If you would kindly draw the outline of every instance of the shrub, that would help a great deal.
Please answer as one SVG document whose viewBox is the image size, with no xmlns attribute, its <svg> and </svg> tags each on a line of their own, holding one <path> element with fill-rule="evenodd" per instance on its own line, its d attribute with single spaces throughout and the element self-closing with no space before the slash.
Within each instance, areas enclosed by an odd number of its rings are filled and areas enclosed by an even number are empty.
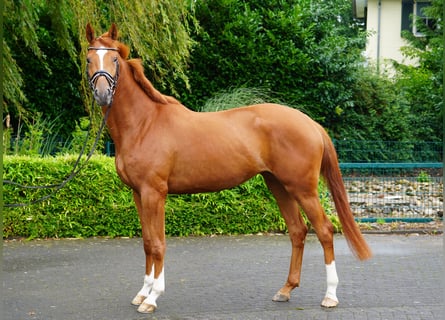
<svg viewBox="0 0 445 320">
<path fill-rule="evenodd" d="M 33 205 L 16 208 L 7 208 L 4 212 L 4 237 L 20 236 L 33 238 L 38 237 L 78 237 L 101 236 L 133 236 L 139 234 L 139 222 L 133 202 L 131 192 L 122 184 L 117 176 L 112 159 L 102 156 L 92 158 L 86 167 L 71 181 L 63 188 L 49 199 Z M 71 171 L 76 160 L 75 156 L 54 157 L 43 158 L 33 157 L 13 156 L 4 158 L 4 178 L 26 185 L 47 185 L 61 182 Z M 13 186 L 5 185 L 4 195 L 5 203 L 23 203 L 49 194 L 53 189 L 23 189 Z"/>
<path fill-rule="evenodd" d="M 126 236 L 127 237 L 140 236 L 141 232 L 138 216 L 134 205 L 131 190 L 122 183 L 116 173 L 113 158 L 102 156 L 94 156 L 78 175 L 63 188 L 50 198 L 36 204 L 22 207 L 5 208 L 3 236 L 35 238 L 56 237 Z M 246 183 L 234 188 L 215 193 L 208 193 L 185 195 L 169 195 L 166 205 L 166 234 L 174 236 L 221 234 L 243 234 L 263 232 L 286 232 L 286 227 L 273 198 L 265 185 L 261 176 L 257 176 Z M 4 160 L 4 178 L 25 185 L 47 185 L 61 182 L 70 172 L 76 160 L 76 156 L 49 157 L 45 158 L 25 156 L 7 156 Z M 24 189 L 6 183 L 4 190 L 4 199 L 6 204 L 27 202 L 49 194 L 52 189 Z M 325 189 L 321 187 L 322 202 L 327 212 L 331 213 L 330 202 Z M 336 218 L 332 215 L 331 220 L 338 226 Z"/>
</svg>

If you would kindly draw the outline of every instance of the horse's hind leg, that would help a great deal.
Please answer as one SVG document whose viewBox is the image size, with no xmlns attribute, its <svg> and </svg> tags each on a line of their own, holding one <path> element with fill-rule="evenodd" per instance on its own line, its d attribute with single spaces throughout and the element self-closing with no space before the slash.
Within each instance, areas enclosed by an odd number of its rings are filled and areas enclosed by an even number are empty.
<svg viewBox="0 0 445 320">
<path fill-rule="evenodd" d="M 330 308 L 338 305 L 338 299 L 336 295 L 336 290 L 338 283 L 338 278 L 335 265 L 335 261 L 333 239 L 333 228 L 332 224 L 324 212 L 319 200 L 318 193 L 315 187 L 315 191 L 303 193 L 298 195 L 298 201 L 306 214 L 312 226 L 315 231 L 324 251 L 324 255 L 327 277 L 327 289 L 326 294 L 321 304 L 324 307 Z"/>
<path fill-rule="evenodd" d="M 274 301 L 284 302 L 289 300 L 291 291 L 300 284 L 301 269 L 304 247 L 304 243 L 307 232 L 307 227 L 300 213 L 298 204 L 294 198 L 289 194 L 278 180 L 273 176 L 269 174 L 263 174 L 267 185 L 274 196 L 287 225 L 290 239 L 292 244 L 292 254 L 291 258 L 288 278 L 284 286 L 276 293 L 272 299 Z"/>
</svg>

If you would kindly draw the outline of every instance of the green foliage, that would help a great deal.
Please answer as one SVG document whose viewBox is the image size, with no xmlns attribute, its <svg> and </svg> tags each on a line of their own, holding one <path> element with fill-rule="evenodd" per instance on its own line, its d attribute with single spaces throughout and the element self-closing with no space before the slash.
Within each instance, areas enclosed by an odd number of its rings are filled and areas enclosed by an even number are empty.
<svg viewBox="0 0 445 320">
<path fill-rule="evenodd" d="M 117 22 L 123 36 L 123 41 L 130 44 L 132 48 L 145 63 L 149 78 L 163 88 L 167 88 L 176 93 L 173 79 L 178 78 L 187 83 L 188 79 L 185 73 L 190 50 L 194 43 L 189 35 L 195 27 L 196 23 L 193 14 L 194 1 L 188 0 L 184 1 L 168 0 L 149 1 L 141 0 L 121 1 L 110 7 L 110 15 Z"/>
<path fill-rule="evenodd" d="M 13 134 L 12 128 L 5 129 L 3 138 L 4 144 L 4 153 L 10 155 L 24 155 L 43 156 L 59 154 L 78 154 L 86 142 L 87 148 L 91 148 L 93 141 L 86 141 L 89 128 L 89 118 L 84 118 L 80 119 L 80 125 L 76 123 L 76 128 L 72 133 L 72 139 L 61 139 L 60 131 L 60 125 L 57 118 L 51 121 L 44 119 L 39 112 L 34 119 L 30 120 L 30 124 L 29 129 L 22 134 L 23 125 L 19 124 L 17 133 Z M 86 149 L 87 151 L 91 149 Z"/>
<path fill-rule="evenodd" d="M 15 42 L 20 38 L 38 59 L 41 63 L 42 53 L 38 45 L 38 37 L 36 33 L 38 21 L 38 9 L 41 2 L 29 0 L 19 1 L 6 0 L 4 4 L 4 11 L 2 12 L 4 21 L 4 37 L 2 46 L 3 50 L 2 54 L 3 58 L 4 95 L 2 103 L 4 108 L 8 109 L 8 103 L 17 107 L 19 113 L 25 112 L 21 104 L 27 100 L 22 88 L 23 80 L 21 70 L 14 58 L 13 46 L 10 41 Z"/>
<path fill-rule="evenodd" d="M 87 42 L 85 38 L 85 27 L 88 21 L 92 23 L 100 34 L 107 31 L 111 21 L 116 22 L 125 42 L 131 45 L 134 55 L 141 57 L 145 61 L 150 78 L 154 80 L 162 87 L 174 90 L 173 81 L 178 78 L 187 83 L 185 72 L 187 59 L 193 42 L 189 36 L 190 30 L 194 28 L 193 7 L 194 1 L 161 0 L 148 2 L 140 0 L 136 1 L 123 0 L 108 2 L 94 0 L 16 1 L 6 0 L 4 16 L 5 35 L 3 42 L 3 66 L 5 95 L 2 103 L 11 116 L 12 127 L 17 131 L 18 123 L 25 123 L 24 132 L 31 126 L 30 119 L 34 118 L 37 112 L 42 112 L 50 122 L 57 117 L 63 126 L 60 131 L 64 138 L 68 137 L 75 128 L 76 119 L 86 115 L 85 109 L 96 114 L 93 127 L 98 126 L 100 114 L 99 109 L 89 110 L 92 100 L 90 91 L 85 76 L 85 62 Z"/>
<path fill-rule="evenodd" d="M 381 225 L 384 225 L 386 222 L 384 218 L 378 218 L 376 222 Z"/>
<path fill-rule="evenodd" d="M 427 173 L 429 172 L 421 171 L 420 172 L 417 177 L 417 182 L 431 182 L 431 176 Z"/>
<path fill-rule="evenodd" d="M 196 110 L 207 110 L 206 101 L 227 92 L 228 88 L 259 88 L 266 90 L 283 103 L 300 109 L 325 126 L 333 138 L 353 140 L 428 141 L 440 139 L 442 130 L 441 116 L 442 48 L 441 27 L 427 33 L 427 38 L 412 38 L 419 43 L 410 47 L 412 57 L 420 57 L 422 68 L 399 66 L 399 72 L 406 70 L 394 78 L 373 73 L 371 68 L 365 65 L 361 56 L 366 40 L 365 34 L 352 19 L 351 2 L 342 0 L 315 3 L 309 0 L 281 1 L 255 1 L 243 2 L 231 0 L 197 1 L 196 16 L 203 30 L 193 37 L 198 44 L 191 56 L 189 76 L 191 87 L 191 94 L 184 90 L 181 99 L 184 104 Z M 442 0 L 435 0 L 432 8 L 436 7 Z M 428 15 L 435 17 L 440 10 L 436 8 L 436 12 Z"/>
<path fill-rule="evenodd" d="M 135 211 L 131 194 L 121 183 L 115 172 L 114 164 L 112 159 L 103 157 L 94 157 L 75 179 L 69 183 L 52 197 L 38 204 L 17 208 L 6 208 L 4 212 L 4 237 L 21 236 L 33 238 L 40 237 L 84 237 L 100 235 L 107 235 L 111 236 L 124 235 L 130 236 L 138 234 L 139 222 Z M 9 179 L 25 185 L 47 185 L 61 182 L 72 170 L 76 157 L 72 156 L 54 158 L 18 157 L 5 157 L 4 164 L 4 179 Z M 25 203 L 51 193 L 52 189 L 23 189 L 9 185 L 5 185 L 4 196 L 5 203 Z"/>
<path fill-rule="evenodd" d="M 326 124 L 330 124 L 338 120 L 338 110 L 351 103 L 351 73 L 360 59 L 360 51 L 365 45 L 365 36 L 352 20 L 349 1 L 339 0 L 314 4 L 313 1 L 255 1 L 243 2 L 232 0 L 197 1 L 196 14 L 203 31 L 194 37 L 199 46 L 193 51 L 189 76 L 192 94 L 181 97 L 185 104 L 197 109 L 205 100 L 228 87 L 249 87 L 266 88 L 290 105 L 298 105 Z"/>
<path fill-rule="evenodd" d="M 392 141 L 370 140 L 348 140 L 334 140 L 334 144 L 337 151 L 339 162 L 347 162 L 390 163 L 398 163 L 402 162 L 407 163 L 412 162 L 416 163 L 423 162 L 442 162 L 442 152 L 443 146 L 441 142 L 415 141 Z"/>
<path fill-rule="evenodd" d="M 29 206 L 14 208 L 5 208 L 3 214 L 4 220 L 3 237 L 13 237 L 41 238 L 48 237 L 140 236 L 141 232 L 137 213 L 134 205 L 131 190 L 122 184 L 115 171 L 113 158 L 101 156 L 94 156 L 78 176 L 50 198 L 42 202 Z M 168 195 L 165 211 L 167 234 L 177 236 L 219 234 L 238 234 L 264 232 L 286 232 L 285 223 L 280 215 L 274 200 L 264 183 L 260 175 L 235 188 L 216 193 L 208 193 L 188 195 Z M 72 156 L 42 158 L 26 156 L 6 156 L 4 160 L 4 178 L 26 185 L 47 185 L 61 182 L 72 170 L 76 157 Z M 50 193 L 51 189 L 25 189 L 7 184 L 3 187 L 5 204 L 29 202 Z M 328 214 L 332 212 L 328 193 L 324 187 L 320 186 L 321 201 Z M 340 224 L 332 213 L 330 217 L 338 231 Z"/>
<path fill-rule="evenodd" d="M 84 115 L 83 103 L 78 88 L 82 75 L 76 63 L 77 56 L 73 53 L 75 40 L 68 33 L 66 39 L 60 39 L 60 32 L 54 20 L 57 10 L 52 10 L 52 5 L 63 1 L 54 1 L 50 2 L 42 1 L 6 1 L 9 11 L 5 18 L 5 25 L 4 52 L 10 51 L 12 59 L 8 64 L 4 63 L 4 69 L 17 70 L 9 76 L 9 71 L 5 73 L 5 90 L 12 93 L 5 95 L 3 103 L 11 117 L 12 127 L 17 135 L 19 123 L 23 126 L 20 130 L 24 133 L 32 131 L 33 121 L 40 114 L 44 114 L 45 121 L 51 122 L 57 119 L 58 124 L 62 124 L 59 134 L 67 137 L 74 128 L 75 119 L 80 115 Z M 69 49 L 66 43 L 70 44 Z M 10 77 L 14 78 L 10 82 Z"/>
<path fill-rule="evenodd" d="M 353 93 L 353 105 L 346 107 L 341 116 L 341 122 L 328 128 L 336 138 L 344 138 L 350 140 L 387 141 L 408 141 L 413 140 L 412 129 L 409 124 L 412 115 L 408 104 L 401 97 L 392 79 L 388 78 L 383 75 L 379 75 L 368 69 L 362 67 L 357 68 L 351 88 Z"/>
<path fill-rule="evenodd" d="M 31 130 L 33 120 L 39 114 L 44 115 L 45 120 L 50 122 L 57 121 L 59 128 L 60 126 L 59 134 L 65 138 L 69 136 L 74 127 L 76 119 L 87 114 L 84 109 L 82 99 L 79 90 L 79 84 L 84 73 L 80 73 L 76 62 L 71 60 L 68 52 L 64 51 L 54 39 L 56 34 L 51 29 L 51 20 L 45 16 L 41 16 L 39 27 L 37 31 L 39 38 L 39 45 L 44 55 L 44 63 L 38 63 L 28 48 L 19 40 L 15 43 L 17 50 L 20 46 L 20 50 L 16 54 L 16 60 L 22 71 L 22 75 L 24 82 L 23 90 L 26 92 L 27 102 L 25 106 L 28 116 L 24 118 L 26 126 L 23 131 Z M 15 110 L 10 110 L 10 113 L 13 118 L 13 125 L 20 116 L 13 111 Z"/>
<path fill-rule="evenodd" d="M 68 150 L 64 150 L 67 152 L 76 154 L 80 153 L 85 143 L 85 140 L 88 134 L 88 130 L 90 130 L 90 120 L 86 117 L 82 117 L 84 118 L 80 118 L 78 122 L 76 122 L 76 126 L 74 131 L 72 133 L 72 139 L 69 146 Z"/>
<path fill-rule="evenodd" d="M 169 195 L 166 208 L 166 230 L 167 234 L 183 236 L 188 235 L 229 234 L 245 234 L 263 232 L 282 232 L 286 230 L 284 221 L 280 215 L 274 200 L 264 183 L 261 176 L 258 176 L 248 182 L 232 189 L 222 191 L 215 193 L 207 193 L 187 195 Z"/>
<path fill-rule="evenodd" d="M 432 71 L 422 67 L 407 66 L 403 67 L 399 66 L 399 71 L 396 84 L 400 91 L 400 99 L 404 99 L 410 107 L 410 114 L 407 124 L 410 129 L 410 134 L 413 140 L 442 141 L 443 124 L 442 119 L 443 115 L 442 86 L 442 78 L 438 79 L 438 73 Z"/>
<path fill-rule="evenodd" d="M 16 1 L 6 0 L 4 18 L 5 36 L 3 40 L 4 107 L 12 118 L 12 135 L 16 135 L 21 122 L 21 133 L 32 131 L 33 119 L 39 113 L 45 115 L 44 120 L 51 122 L 56 119 L 62 126 L 59 133 L 65 140 L 77 132 L 76 123 L 89 112 L 93 114 L 92 128 L 96 130 L 102 117 L 98 107 L 91 110 L 92 98 L 85 76 L 85 24 L 91 22 L 99 34 L 108 30 L 111 20 L 117 23 L 123 41 L 131 47 L 131 57 L 140 57 L 144 62 L 148 78 L 159 88 L 174 94 L 186 105 L 195 110 L 206 109 L 205 102 L 216 95 L 220 96 L 230 88 L 237 90 L 258 88 L 274 99 L 260 96 L 260 101 L 276 101 L 299 108 L 324 125 L 333 137 L 340 139 L 393 140 L 440 140 L 443 134 L 442 115 L 443 22 L 441 18 L 443 0 L 434 0 L 426 13 L 436 21 L 436 28 L 428 29 L 419 27 L 426 37 L 415 37 L 406 34 L 411 46 L 405 48 L 406 55 L 419 61 L 418 67 L 398 65 L 395 80 L 371 73 L 363 66 L 361 53 L 366 44 L 366 34 L 353 19 L 350 0 L 319 1 L 305 0 L 240 1 L 228 0 L 191 1 L 161 0 L 148 2 L 123 0 L 107 2 L 94 0 Z M 245 100 L 256 104 L 258 99 Z"/>
<path fill-rule="evenodd" d="M 441 141 L 443 137 L 443 54 L 444 47 L 443 34 L 444 26 L 443 15 L 443 0 L 432 0 L 430 6 L 424 9 L 425 15 L 435 22 L 431 28 L 421 21 L 415 21 L 418 30 L 425 35 L 422 37 L 417 37 L 408 31 L 403 34 L 410 45 L 402 48 L 404 54 L 411 59 L 419 61 L 417 65 L 409 66 L 399 64 L 395 64 L 397 72 L 396 77 L 396 84 L 401 93 L 401 98 L 405 100 L 410 106 L 410 110 L 411 116 L 409 120 L 409 126 L 412 131 L 413 138 L 418 140 Z"/>
</svg>

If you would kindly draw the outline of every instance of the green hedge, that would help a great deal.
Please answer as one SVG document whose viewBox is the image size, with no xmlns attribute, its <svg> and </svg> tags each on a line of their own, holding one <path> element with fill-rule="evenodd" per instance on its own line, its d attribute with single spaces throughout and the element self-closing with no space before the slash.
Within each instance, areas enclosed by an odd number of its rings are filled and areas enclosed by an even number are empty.
<svg viewBox="0 0 445 320">
<path fill-rule="evenodd" d="M 133 201 L 131 190 L 122 183 L 115 172 L 114 158 L 102 156 L 94 156 L 78 175 L 63 188 L 47 200 L 29 206 L 13 208 L 6 207 L 3 213 L 3 234 L 4 238 L 15 237 L 39 238 L 52 237 L 62 237 L 121 236 L 132 237 L 141 235 L 138 216 Z M 273 198 L 265 186 L 261 175 L 240 186 L 220 192 L 186 195 L 169 195 L 166 206 L 166 234 L 173 236 L 221 234 L 242 234 L 262 232 L 285 232 L 286 228 Z M 4 178 L 25 185 L 46 185 L 60 182 L 70 173 L 76 160 L 76 156 L 51 157 L 45 158 L 18 156 L 6 156 L 4 160 Z M 4 204 L 29 202 L 47 194 L 52 190 L 22 189 L 5 183 L 4 188 Z M 325 196 L 323 202 L 329 207 L 329 200 Z"/>
</svg>

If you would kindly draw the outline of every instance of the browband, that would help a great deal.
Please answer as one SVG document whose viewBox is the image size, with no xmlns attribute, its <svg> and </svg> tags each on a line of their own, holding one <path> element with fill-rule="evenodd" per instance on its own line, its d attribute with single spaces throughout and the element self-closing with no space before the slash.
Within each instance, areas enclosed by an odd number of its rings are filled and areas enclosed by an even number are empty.
<svg viewBox="0 0 445 320">
<path fill-rule="evenodd" d="M 115 51 L 119 51 L 119 49 L 118 48 L 104 47 L 88 47 L 88 50 L 106 50 Z"/>
</svg>

